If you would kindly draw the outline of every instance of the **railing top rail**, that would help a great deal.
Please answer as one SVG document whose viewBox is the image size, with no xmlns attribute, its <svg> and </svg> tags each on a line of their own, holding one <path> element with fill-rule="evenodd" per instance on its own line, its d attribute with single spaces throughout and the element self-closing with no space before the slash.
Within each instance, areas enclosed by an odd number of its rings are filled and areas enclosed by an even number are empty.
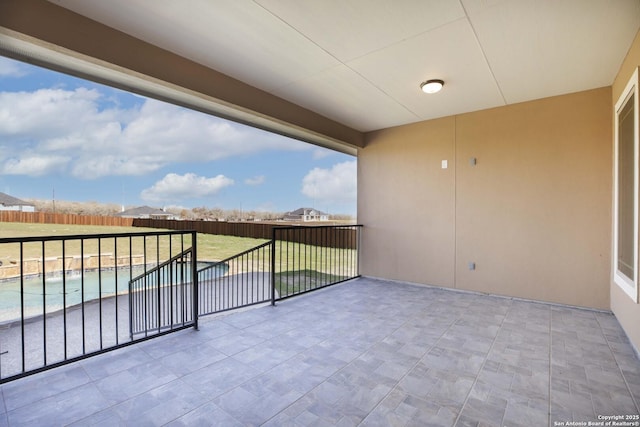
<svg viewBox="0 0 640 427">
<path fill-rule="evenodd" d="M 47 241 L 74 240 L 97 239 L 113 238 L 132 237 L 160 236 L 171 235 L 180 235 L 191 234 L 195 232 L 195 230 L 167 230 L 165 231 L 153 231 L 129 233 L 107 233 L 91 234 L 42 236 L 30 236 L 18 237 L 0 238 L 0 244 L 5 243 L 36 242 Z"/>
<path fill-rule="evenodd" d="M 269 246 L 273 243 L 270 239 L 269 241 L 259 245 L 246 250 L 238 254 L 236 254 L 222 260 L 215 262 L 212 264 L 199 270 L 199 271 L 203 271 L 214 268 L 218 265 L 225 263 L 235 258 L 237 258 L 264 247 Z"/>
<path fill-rule="evenodd" d="M 279 226 L 273 226 L 274 230 L 297 229 L 309 229 L 330 228 L 342 228 L 346 229 L 351 228 L 361 228 L 364 226 L 361 224 L 343 224 L 339 225 L 301 225 Z"/>
<path fill-rule="evenodd" d="M 130 282 L 134 282 L 167 266 L 174 262 L 183 258 L 188 254 L 193 253 L 193 248 L 189 248 L 176 255 L 164 262 L 150 269 L 131 279 Z"/>
</svg>

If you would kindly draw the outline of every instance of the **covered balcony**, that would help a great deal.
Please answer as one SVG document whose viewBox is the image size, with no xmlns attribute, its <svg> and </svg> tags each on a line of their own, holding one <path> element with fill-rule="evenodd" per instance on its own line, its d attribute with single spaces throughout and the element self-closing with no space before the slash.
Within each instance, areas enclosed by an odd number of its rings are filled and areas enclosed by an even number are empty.
<svg viewBox="0 0 640 427">
<path fill-rule="evenodd" d="M 9 425 L 47 423 L 67 424 L 284 425 L 553 425 L 567 421 L 640 424 L 640 310 L 639 299 L 640 113 L 640 4 L 637 0 L 427 1 L 298 2 L 286 0 L 168 2 L 51 0 L 0 0 L 0 54 L 76 75 L 358 156 L 358 224 L 363 224 L 359 263 L 361 278 L 270 306 L 202 319 L 199 331 L 187 329 L 2 385 L 4 422 Z M 426 95 L 420 88 L 431 79 L 445 84 L 440 92 Z"/>
</svg>

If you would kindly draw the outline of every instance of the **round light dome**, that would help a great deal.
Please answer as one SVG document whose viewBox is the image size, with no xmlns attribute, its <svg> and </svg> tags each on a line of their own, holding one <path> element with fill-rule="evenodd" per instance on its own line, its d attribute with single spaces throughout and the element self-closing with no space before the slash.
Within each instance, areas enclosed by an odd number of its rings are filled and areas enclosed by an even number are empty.
<svg viewBox="0 0 640 427">
<path fill-rule="evenodd" d="M 433 79 L 422 83 L 420 86 L 423 92 L 430 94 L 436 93 L 440 91 L 444 85 L 444 81 L 442 80 L 437 79 Z"/>
</svg>

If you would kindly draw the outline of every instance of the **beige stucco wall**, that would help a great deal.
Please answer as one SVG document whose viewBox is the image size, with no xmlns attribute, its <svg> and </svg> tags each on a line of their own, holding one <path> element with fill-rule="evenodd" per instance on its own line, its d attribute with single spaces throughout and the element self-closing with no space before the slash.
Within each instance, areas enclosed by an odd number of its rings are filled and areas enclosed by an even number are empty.
<svg viewBox="0 0 640 427">
<path fill-rule="evenodd" d="M 362 239 L 362 271 L 364 275 L 450 287 L 454 286 L 455 238 L 455 147 L 453 143 L 455 136 L 455 118 L 451 117 L 384 130 L 369 135 L 367 147 L 358 154 L 358 220 L 366 226 Z M 441 169 L 441 160 L 448 160 L 448 169 Z"/>
<path fill-rule="evenodd" d="M 365 275 L 574 305 L 609 309 L 611 202 L 611 87 L 593 90 L 373 132 L 366 135 L 366 147 L 359 152 L 358 171 L 358 220 L 365 225 L 363 236 L 362 272 Z M 442 160 L 448 160 L 448 169 L 441 169 Z M 470 261 L 476 264 L 476 270 L 468 270 Z M 476 158 L 476 166 L 471 165 L 470 158 Z"/>
<path fill-rule="evenodd" d="M 634 302 L 611 280 L 610 292 L 611 304 L 611 308 L 616 316 L 636 349 L 640 349 L 640 305 Z M 613 121 L 614 108 L 613 107 L 622 93 L 634 70 L 640 67 L 640 31 L 636 36 L 632 46 L 627 55 L 613 84 L 611 104 L 611 113 Z M 613 165 L 613 143 L 609 158 Z M 612 132 L 611 139 L 615 138 Z"/>
</svg>

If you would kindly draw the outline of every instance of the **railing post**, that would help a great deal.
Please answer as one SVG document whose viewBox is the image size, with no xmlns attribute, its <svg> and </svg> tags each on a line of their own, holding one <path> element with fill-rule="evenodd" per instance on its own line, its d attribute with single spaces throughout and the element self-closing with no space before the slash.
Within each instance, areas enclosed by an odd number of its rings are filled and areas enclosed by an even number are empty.
<svg viewBox="0 0 640 427">
<path fill-rule="evenodd" d="M 134 313 L 135 295 L 133 291 L 133 285 L 132 281 L 133 277 L 133 257 L 132 240 L 132 236 L 130 235 L 128 236 L 129 246 L 129 258 L 128 262 L 129 270 L 128 292 L 129 304 L 129 323 L 130 339 L 133 340 L 134 322 Z"/>
<path fill-rule="evenodd" d="M 272 228 L 271 252 L 271 270 L 270 274 L 271 288 L 271 305 L 275 307 L 275 303 L 276 297 L 275 298 L 276 289 L 275 276 L 276 260 L 276 227 Z"/>
<path fill-rule="evenodd" d="M 198 323 L 199 314 L 198 316 L 199 305 L 198 298 L 199 287 L 198 282 L 197 259 L 197 233 L 194 229 L 192 232 L 192 252 L 191 273 L 193 288 L 193 311 L 192 309 L 194 320 L 194 329 L 199 330 Z"/>
<path fill-rule="evenodd" d="M 360 270 L 361 249 L 362 247 L 361 243 L 362 239 L 362 230 L 363 226 L 356 226 L 357 235 L 356 233 L 357 238 L 356 245 L 357 245 L 356 256 L 357 256 L 356 263 L 356 275 L 359 276 L 361 275 Z"/>
</svg>

